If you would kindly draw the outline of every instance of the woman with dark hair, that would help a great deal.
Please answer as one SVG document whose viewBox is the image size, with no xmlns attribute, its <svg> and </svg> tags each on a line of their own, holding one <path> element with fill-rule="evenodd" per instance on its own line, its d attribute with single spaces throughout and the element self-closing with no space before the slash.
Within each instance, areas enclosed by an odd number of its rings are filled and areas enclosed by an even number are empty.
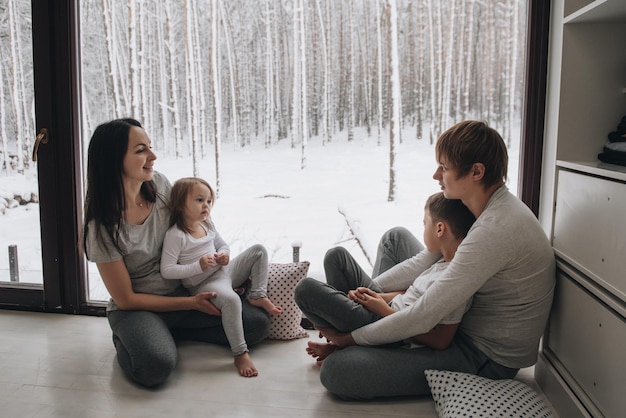
<svg viewBox="0 0 626 418">
<path fill-rule="evenodd" d="M 156 386 L 166 381 L 177 362 L 176 338 L 188 339 L 228 345 L 221 321 L 220 312 L 210 301 L 216 294 L 207 292 L 191 296 L 178 280 L 166 280 L 161 276 L 160 266 L 163 238 L 169 226 L 170 216 L 168 201 L 171 185 L 167 178 L 152 169 L 156 156 L 151 149 L 151 141 L 139 122 L 133 119 L 116 119 L 98 126 L 92 136 L 88 149 L 87 182 L 83 244 L 88 259 L 94 262 L 111 297 L 107 309 L 107 317 L 111 326 L 119 364 L 127 376 L 138 384 L 148 387 Z M 251 306 L 246 300 L 242 300 L 243 308 L 242 312 L 245 338 L 250 346 L 264 340 L 269 334 L 269 316 L 264 310 Z"/>
</svg>

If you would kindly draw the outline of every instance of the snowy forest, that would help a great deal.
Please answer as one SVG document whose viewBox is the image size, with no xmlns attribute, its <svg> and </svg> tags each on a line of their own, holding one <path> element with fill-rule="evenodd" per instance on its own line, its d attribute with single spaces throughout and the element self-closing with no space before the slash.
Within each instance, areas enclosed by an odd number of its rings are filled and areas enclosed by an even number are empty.
<svg viewBox="0 0 626 418">
<path fill-rule="evenodd" d="M 393 169 L 394 144 L 415 140 L 434 141 L 442 131 L 456 121 L 473 117 L 487 120 L 510 141 L 512 126 L 519 125 L 523 80 L 523 67 L 525 48 L 526 2 L 522 0 L 210 0 L 85 0 L 80 2 L 83 132 L 86 141 L 97 124 L 112 118 L 131 116 L 141 121 L 151 132 L 153 143 L 160 155 L 193 159 L 194 174 L 200 159 L 214 158 L 219 192 L 219 157 L 222 143 L 239 148 L 262 142 L 267 149 L 280 141 L 289 141 L 292 147 L 301 147 L 301 168 L 306 169 L 306 146 L 309 141 L 329 142 L 340 131 L 353 141 L 355 128 L 364 128 L 367 135 L 390 147 L 390 164 Z M 0 0 L 0 132 L 3 176 L 28 171 L 34 133 L 31 29 L 29 1 Z M 414 126 L 415 138 L 402 138 L 400 133 L 403 127 Z M 389 198 L 393 200 L 393 178 Z"/>
</svg>

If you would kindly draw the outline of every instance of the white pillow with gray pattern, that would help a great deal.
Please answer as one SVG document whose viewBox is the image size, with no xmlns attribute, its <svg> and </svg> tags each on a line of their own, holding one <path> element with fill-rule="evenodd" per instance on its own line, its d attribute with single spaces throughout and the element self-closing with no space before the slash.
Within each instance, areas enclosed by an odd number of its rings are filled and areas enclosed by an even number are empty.
<svg viewBox="0 0 626 418">
<path fill-rule="evenodd" d="M 540 418 L 553 418 L 552 411 L 537 392 L 524 383 L 519 381 L 510 379 L 494 380 L 466 373 L 434 370 L 424 370 L 435 404 L 435 408 L 440 418 L 449 417 L 517 417 Z"/>
</svg>

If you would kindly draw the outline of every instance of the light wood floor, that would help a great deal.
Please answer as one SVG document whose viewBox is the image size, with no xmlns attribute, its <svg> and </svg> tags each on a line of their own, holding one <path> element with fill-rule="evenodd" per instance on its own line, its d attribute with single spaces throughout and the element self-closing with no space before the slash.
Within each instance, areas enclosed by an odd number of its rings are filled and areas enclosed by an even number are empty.
<svg viewBox="0 0 626 418">
<path fill-rule="evenodd" d="M 105 318 L 58 314 L 48 314 L 0 310 L 0 417 L 52 417 L 75 418 L 133 417 L 274 417 L 437 417 L 430 397 L 359 402 L 340 401 L 327 393 L 319 381 L 319 370 L 305 351 L 307 338 L 288 341 L 268 341 L 252 349 L 251 355 L 261 375 L 255 378 L 241 378 L 235 371 L 229 349 L 202 343 L 184 342 L 179 345 L 179 364 L 167 384 L 155 390 L 147 390 L 130 383 L 123 375 L 116 360 L 109 327 Z M 521 370 L 518 378 L 539 390 L 532 378 L 532 368 Z M 310 331 L 309 339 L 317 339 L 316 333 Z"/>
</svg>

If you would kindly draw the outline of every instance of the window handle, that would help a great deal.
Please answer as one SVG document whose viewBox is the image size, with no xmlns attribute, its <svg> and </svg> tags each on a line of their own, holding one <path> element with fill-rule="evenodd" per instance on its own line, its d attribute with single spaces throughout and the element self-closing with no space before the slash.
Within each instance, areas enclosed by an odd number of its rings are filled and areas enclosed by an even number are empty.
<svg viewBox="0 0 626 418">
<path fill-rule="evenodd" d="M 32 161 L 35 162 L 37 161 L 37 156 L 38 150 L 40 143 L 45 144 L 47 144 L 49 139 L 48 136 L 47 130 L 46 128 L 42 128 L 39 133 L 36 137 L 32 158 Z"/>
</svg>

